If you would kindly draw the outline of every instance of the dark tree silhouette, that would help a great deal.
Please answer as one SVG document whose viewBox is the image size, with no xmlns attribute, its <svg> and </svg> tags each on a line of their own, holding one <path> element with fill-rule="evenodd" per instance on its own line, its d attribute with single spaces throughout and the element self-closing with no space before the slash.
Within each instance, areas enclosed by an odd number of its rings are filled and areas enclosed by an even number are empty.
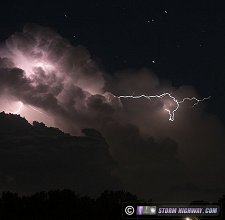
<svg viewBox="0 0 225 220">
<path fill-rule="evenodd" d="M 122 191 L 105 191 L 96 199 L 76 195 L 73 191 L 65 189 L 63 190 L 55 190 L 53 191 L 36 193 L 32 195 L 19 197 L 16 193 L 7 192 L 3 192 L 0 201 L 0 219 L 16 219 L 31 220 L 35 219 L 50 220 L 90 219 L 96 218 L 99 219 L 121 219 L 122 214 L 121 212 L 122 202 L 138 201 L 136 196 L 128 192 Z"/>
</svg>

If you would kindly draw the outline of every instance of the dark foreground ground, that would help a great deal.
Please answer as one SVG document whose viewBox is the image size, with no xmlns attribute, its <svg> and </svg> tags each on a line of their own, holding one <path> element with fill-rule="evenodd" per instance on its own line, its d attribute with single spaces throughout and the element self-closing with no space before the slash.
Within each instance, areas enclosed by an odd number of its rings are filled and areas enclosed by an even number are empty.
<svg viewBox="0 0 225 220">
<path fill-rule="evenodd" d="M 139 201 L 136 195 L 120 189 L 123 189 L 117 179 L 111 175 L 114 166 L 116 165 L 109 153 L 108 144 L 98 131 L 91 129 L 82 129 L 84 135 L 79 137 L 72 136 L 63 132 L 56 128 L 48 128 L 42 123 L 34 122 L 32 126 L 23 118 L 17 115 L 2 113 L 0 115 L 0 192 L 2 192 L 0 199 L 0 220 L 59 220 L 86 219 L 113 220 L 122 219 L 122 214 L 123 210 L 122 205 L 125 202 L 149 202 L 147 201 Z M 225 196 L 220 196 L 219 201 L 225 208 Z M 221 219 L 225 219 L 224 209 L 222 208 L 223 213 Z M 103 189 L 111 189 L 102 193 Z M 51 190 L 54 189 L 62 189 L 67 188 L 63 190 Z M 90 197 L 85 197 L 82 195 L 90 195 Z M 117 189 L 112 189 L 115 185 Z"/>
<path fill-rule="evenodd" d="M 19 196 L 15 193 L 7 192 L 2 193 L 0 200 L 0 219 L 12 219 L 31 220 L 35 219 L 50 220 L 89 219 L 102 219 L 106 220 L 111 219 L 113 220 L 122 219 L 122 202 L 138 202 L 137 197 L 128 192 L 122 191 L 104 191 L 97 199 L 93 199 L 88 197 L 83 197 L 76 194 L 72 191 L 64 189 L 66 190 L 57 190 L 46 192 L 42 192 L 38 193 L 28 196 Z M 219 200 L 224 207 L 225 204 L 225 195 Z M 224 209 L 222 215 L 224 217 Z M 183 218 L 175 218 L 178 219 L 185 219 Z M 225 219 L 221 217 L 220 219 Z"/>
</svg>

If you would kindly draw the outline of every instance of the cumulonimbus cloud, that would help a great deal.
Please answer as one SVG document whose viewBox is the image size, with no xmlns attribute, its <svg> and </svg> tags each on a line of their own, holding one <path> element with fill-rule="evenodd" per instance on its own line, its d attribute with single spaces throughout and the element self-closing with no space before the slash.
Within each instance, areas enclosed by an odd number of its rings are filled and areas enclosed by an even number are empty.
<svg viewBox="0 0 225 220">
<path fill-rule="evenodd" d="M 224 183 L 224 176 L 218 171 L 223 159 L 224 149 L 220 146 L 225 146 L 224 128 L 216 117 L 205 112 L 201 105 L 192 108 L 192 102 L 183 104 L 176 113 L 176 120 L 172 122 L 168 121 L 168 113 L 163 108 L 164 100 L 160 99 L 148 100 L 144 99 L 132 100 L 120 99 L 116 96 L 124 95 L 141 94 L 152 95 L 170 92 L 179 100 L 187 96 L 198 96 L 194 87 L 185 85 L 178 88 L 174 87 L 170 81 L 159 79 L 156 74 L 145 68 L 138 70 L 127 70 L 119 71 L 113 75 L 109 75 L 100 69 L 94 61 L 86 48 L 82 46 L 75 47 L 62 37 L 51 29 L 34 25 L 27 25 L 21 33 L 16 33 L 9 37 L 2 45 L 0 51 L 0 88 L 1 94 L 0 109 L 14 113 L 20 102 L 24 105 L 19 113 L 30 121 L 35 120 L 43 121 L 48 125 L 55 126 L 74 135 L 79 134 L 82 128 L 91 127 L 100 131 L 109 143 L 111 154 L 118 163 L 119 167 L 116 173 L 128 189 L 142 195 L 154 197 L 173 194 L 179 181 L 180 189 L 184 189 L 183 185 L 192 184 L 208 189 L 218 185 L 218 177 L 220 180 L 220 189 Z M 188 190 L 178 191 L 183 196 L 188 195 L 198 197 L 203 195 L 194 191 L 192 195 Z M 158 190 L 152 190 L 150 186 L 158 188 L 161 193 L 154 193 Z M 200 161 L 205 161 L 204 165 Z"/>
</svg>

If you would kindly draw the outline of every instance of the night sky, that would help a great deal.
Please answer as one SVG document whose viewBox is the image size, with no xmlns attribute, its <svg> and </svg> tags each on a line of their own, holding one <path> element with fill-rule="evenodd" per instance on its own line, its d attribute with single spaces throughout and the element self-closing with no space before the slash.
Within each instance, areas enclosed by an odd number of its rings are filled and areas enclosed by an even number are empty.
<svg viewBox="0 0 225 220">
<path fill-rule="evenodd" d="M 114 165 L 100 177 L 106 182 L 99 188 L 97 180 L 92 187 L 100 191 L 113 186 L 109 184 L 115 181 L 114 188 L 121 187 L 142 197 L 152 198 L 164 201 L 169 200 L 185 200 L 198 199 L 215 200 L 225 192 L 225 166 L 224 162 L 225 144 L 225 26 L 225 4 L 221 1 L 144 1 L 131 0 L 127 1 L 79 1 L 46 3 L 23 2 L 15 3 L 8 0 L 0 10 L 0 89 L 1 95 L 0 110 L 9 113 L 16 113 L 24 117 L 31 123 L 35 120 L 60 129 L 72 135 L 81 136 L 81 129 L 86 128 L 97 129 L 107 141 L 107 152 L 101 153 L 92 161 L 102 161 L 106 154 Z M 174 121 L 168 121 L 167 107 L 176 108 L 175 104 L 168 96 L 164 98 L 155 98 L 151 101 L 144 99 L 118 99 L 124 95 L 158 95 L 166 92 L 172 93 L 179 101 L 186 97 L 211 98 L 192 107 L 195 102 L 187 101 L 176 111 Z M 3 168 L 0 174 L 5 181 L 0 182 L 2 188 L 7 189 L 4 184 L 9 183 L 9 189 L 25 192 L 20 178 L 31 175 L 22 165 L 18 170 Z M 76 183 L 68 178 L 76 164 L 64 165 L 65 159 L 61 158 L 62 167 L 55 168 L 51 163 L 53 171 L 59 169 L 71 170 L 65 176 L 59 172 L 65 179 L 65 185 L 76 189 Z M 21 158 L 12 148 L 7 154 L 8 159 L 12 154 L 16 164 Z M 29 187 L 29 181 L 26 181 L 28 192 L 45 189 L 45 184 L 39 184 L 44 187 Z M 57 156 L 48 152 L 45 161 L 49 158 L 57 164 Z M 49 189 L 53 180 L 60 177 L 55 176 L 46 180 Z M 83 194 L 90 191 L 90 187 L 80 189 Z M 65 157 L 71 151 L 67 142 Z M 25 148 L 24 153 L 29 157 L 30 151 Z M 88 158 L 81 161 L 83 167 Z M 97 165 L 96 174 L 102 168 Z M 40 174 L 35 175 L 32 179 L 38 178 Z M 58 186 L 64 186 L 63 180 Z M 42 170 L 37 167 L 34 172 Z M 89 181 L 84 177 L 81 181 Z M 36 153 L 41 158 L 42 154 Z M 53 172 L 49 167 L 49 173 Z"/>
<path fill-rule="evenodd" d="M 147 67 L 153 70 L 159 76 L 171 80 L 174 85 L 189 84 L 197 87 L 200 93 L 214 96 L 213 105 L 208 107 L 220 116 L 224 122 L 224 104 L 219 100 L 224 97 L 224 91 L 223 87 L 225 79 L 223 75 L 224 65 L 224 44 L 225 28 L 224 4 L 221 0 L 216 3 L 209 1 L 138 1 L 132 0 L 130 1 L 90 1 L 60 2 L 55 2 L 53 5 L 49 3 L 37 3 L 34 8 L 33 2 L 13 3 L 14 2 L 5 3 L 1 10 L 1 40 L 6 39 L 11 33 L 21 30 L 24 25 L 29 22 L 51 27 L 61 34 L 65 38 L 70 40 L 72 45 L 84 45 L 90 52 L 94 59 L 96 59 L 108 73 L 113 74 L 115 71 L 126 68 L 138 68 Z"/>
</svg>

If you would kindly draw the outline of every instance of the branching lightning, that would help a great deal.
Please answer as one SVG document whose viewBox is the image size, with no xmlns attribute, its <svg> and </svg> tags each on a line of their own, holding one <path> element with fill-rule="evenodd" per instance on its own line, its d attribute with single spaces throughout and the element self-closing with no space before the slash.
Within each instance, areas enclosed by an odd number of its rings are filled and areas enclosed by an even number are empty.
<svg viewBox="0 0 225 220">
<path fill-rule="evenodd" d="M 169 114 L 169 121 L 174 121 L 175 113 L 179 108 L 181 103 L 183 103 L 187 100 L 191 101 L 195 101 L 195 102 L 192 107 L 193 107 L 198 104 L 198 103 L 211 98 L 211 96 L 203 98 L 204 99 L 198 99 L 195 97 L 186 97 L 184 98 L 180 101 L 178 101 L 175 97 L 171 95 L 172 94 L 167 92 L 160 95 L 149 95 L 151 96 L 143 95 L 134 96 L 132 95 L 122 96 L 118 96 L 119 99 L 123 98 L 127 99 L 128 98 L 136 99 L 145 98 L 151 100 L 153 98 L 163 98 L 167 96 L 174 102 L 176 106 L 175 107 L 173 110 L 169 110 L 168 108 L 165 108 L 165 112 L 166 110 Z"/>
</svg>

